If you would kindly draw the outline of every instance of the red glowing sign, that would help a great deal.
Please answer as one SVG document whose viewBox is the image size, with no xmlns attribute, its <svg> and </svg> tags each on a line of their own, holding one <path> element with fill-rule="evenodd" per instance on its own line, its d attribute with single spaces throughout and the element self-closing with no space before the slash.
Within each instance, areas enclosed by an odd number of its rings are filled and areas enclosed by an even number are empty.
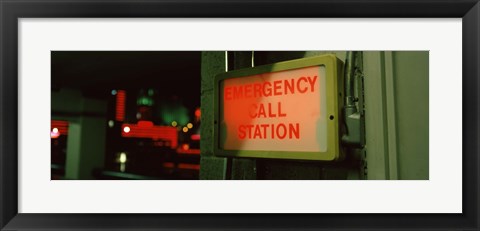
<svg viewBox="0 0 480 231">
<path fill-rule="evenodd" d="M 115 117 L 117 121 L 124 121 L 125 115 L 125 110 L 126 92 L 123 90 L 118 90 L 116 96 L 116 115 Z"/>
<path fill-rule="evenodd" d="M 221 92 L 223 111 L 220 112 L 221 131 L 225 131 L 221 136 L 220 148 L 228 150 L 290 151 L 315 152 L 325 152 L 327 148 L 327 127 L 326 98 L 326 79 L 324 66 L 313 66 L 303 68 L 253 75 L 240 78 L 224 79 Z"/>
<path fill-rule="evenodd" d="M 342 73 L 343 62 L 334 55 L 327 54 L 318 56 L 280 62 L 267 65 L 235 70 L 219 74 L 215 77 L 214 94 L 214 130 L 213 139 L 215 155 L 222 156 L 257 158 L 269 158 L 331 161 L 343 159 L 344 155 L 340 140 L 341 134 L 340 128 L 343 88 L 344 90 Z"/>
<path fill-rule="evenodd" d="M 186 150 L 178 148 L 177 151 L 178 154 L 194 155 L 200 155 L 200 149 L 190 149 Z"/>
<path fill-rule="evenodd" d="M 53 121 L 52 119 L 51 124 L 50 134 L 53 139 L 57 138 L 61 135 L 68 135 L 68 121 L 54 120 Z"/>
<path fill-rule="evenodd" d="M 191 135 L 191 140 L 197 141 L 200 140 L 200 134 L 195 134 Z"/>
<path fill-rule="evenodd" d="M 197 108 L 195 111 L 195 116 L 199 118 L 200 118 L 201 114 L 201 112 L 200 108 Z"/>
<path fill-rule="evenodd" d="M 154 125 L 152 121 L 138 121 L 137 124 L 139 127 L 153 127 Z"/>
<path fill-rule="evenodd" d="M 122 137 L 148 138 L 155 139 L 155 140 L 159 139 L 171 141 L 170 142 L 172 150 L 178 146 L 178 135 L 176 127 L 166 126 L 155 126 L 152 122 L 148 121 L 139 121 L 139 124 L 123 124 L 122 127 L 122 134 L 121 132 Z"/>
</svg>

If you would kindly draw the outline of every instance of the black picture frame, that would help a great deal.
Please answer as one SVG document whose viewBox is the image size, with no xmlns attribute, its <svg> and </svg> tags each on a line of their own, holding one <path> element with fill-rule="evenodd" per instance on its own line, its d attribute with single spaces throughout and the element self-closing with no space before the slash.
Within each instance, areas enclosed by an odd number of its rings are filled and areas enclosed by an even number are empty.
<svg viewBox="0 0 480 231">
<path fill-rule="evenodd" d="M 62 0 L 0 0 L 1 25 L 0 104 L 1 117 L 0 124 L 0 190 L 0 229 L 5 230 L 177 230 L 195 229 L 202 230 L 242 230 L 246 229 L 259 230 L 304 230 L 308 229 L 323 230 L 382 230 L 386 229 L 417 230 L 479 230 L 479 165 L 478 150 L 479 48 L 480 5 L 477 0 L 418 0 L 412 1 L 390 0 L 371 0 L 363 1 L 341 0 L 289 0 L 285 1 L 275 0 L 246 1 L 226 0 L 146 0 L 142 1 L 126 0 L 120 1 Z M 49 18 L 52 17 L 80 18 L 155 17 L 335 17 L 363 17 L 376 18 L 380 17 L 423 18 L 462 18 L 463 53 L 462 82 L 463 110 L 462 114 L 463 132 L 462 152 L 463 156 L 463 214 L 458 214 L 29 214 L 19 213 L 17 208 L 18 196 L 17 182 L 18 176 L 17 138 L 18 134 L 18 85 L 17 81 L 18 55 L 18 28 L 17 19 L 22 18 Z"/>
</svg>

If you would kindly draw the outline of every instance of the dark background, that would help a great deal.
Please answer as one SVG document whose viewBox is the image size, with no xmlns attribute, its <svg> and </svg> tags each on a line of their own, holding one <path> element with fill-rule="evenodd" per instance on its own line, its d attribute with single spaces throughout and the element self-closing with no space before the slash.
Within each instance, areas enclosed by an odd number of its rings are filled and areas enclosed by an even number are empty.
<svg viewBox="0 0 480 231">
<path fill-rule="evenodd" d="M 201 52 L 181 51 L 162 51 L 158 52 L 154 51 L 54 51 L 56 54 L 51 56 L 52 64 L 52 89 L 66 88 L 81 89 L 85 96 L 103 98 L 107 96 L 112 89 L 125 89 L 158 88 L 158 95 L 166 97 L 176 95 L 183 99 L 183 103 L 189 108 L 199 106 L 200 96 L 200 78 Z"/>
</svg>

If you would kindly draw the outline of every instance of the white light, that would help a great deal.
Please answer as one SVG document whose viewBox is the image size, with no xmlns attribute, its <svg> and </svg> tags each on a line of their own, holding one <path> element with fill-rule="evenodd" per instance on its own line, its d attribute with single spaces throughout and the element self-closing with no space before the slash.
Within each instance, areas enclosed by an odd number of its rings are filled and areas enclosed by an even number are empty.
<svg viewBox="0 0 480 231">
<path fill-rule="evenodd" d="M 57 138 L 61 135 L 59 133 L 50 132 L 51 138 Z"/>
<path fill-rule="evenodd" d="M 113 120 L 109 120 L 108 123 L 108 125 L 111 129 L 114 125 L 114 121 Z"/>
<path fill-rule="evenodd" d="M 54 133 L 58 133 L 59 132 L 58 128 L 53 128 L 52 131 Z"/>
<path fill-rule="evenodd" d="M 119 161 L 120 163 L 124 163 L 128 160 L 127 159 L 126 153 L 122 152 L 123 153 L 120 153 Z"/>
<path fill-rule="evenodd" d="M 188 123 L 187 126 L 187 128 L 191 129 L 193 126 L 193 124 L 192 123 Z"/>
<path fill-rule="evenodd" d="M 123 130 L 125 133 L 129 133 L 131 129 L 129 129 L 131 128 L 127 126 L 123 128 Z"/>
</svg>

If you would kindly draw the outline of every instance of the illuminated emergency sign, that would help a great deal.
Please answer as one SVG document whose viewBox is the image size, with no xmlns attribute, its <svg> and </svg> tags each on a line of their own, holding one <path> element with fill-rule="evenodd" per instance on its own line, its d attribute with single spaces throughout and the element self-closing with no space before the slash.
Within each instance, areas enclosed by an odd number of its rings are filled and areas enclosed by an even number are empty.
<svg viewBox="0 0 480 231">
<path fill-rule="evenodd" d="M 216 154 L 221 155 L 247 157 L 302 159 L 321 160 L 335 160 L 340 158 L 338 122 L 339 108 L 341 89 L 337 76 L 341 68 L 335 56 L 330 55 L 319 57 L 297 60 L 230 72 L 217 76 L 218 89 L 216 89 L 217 103 L 215 121 L 215 138 Z"/>
</svg>

